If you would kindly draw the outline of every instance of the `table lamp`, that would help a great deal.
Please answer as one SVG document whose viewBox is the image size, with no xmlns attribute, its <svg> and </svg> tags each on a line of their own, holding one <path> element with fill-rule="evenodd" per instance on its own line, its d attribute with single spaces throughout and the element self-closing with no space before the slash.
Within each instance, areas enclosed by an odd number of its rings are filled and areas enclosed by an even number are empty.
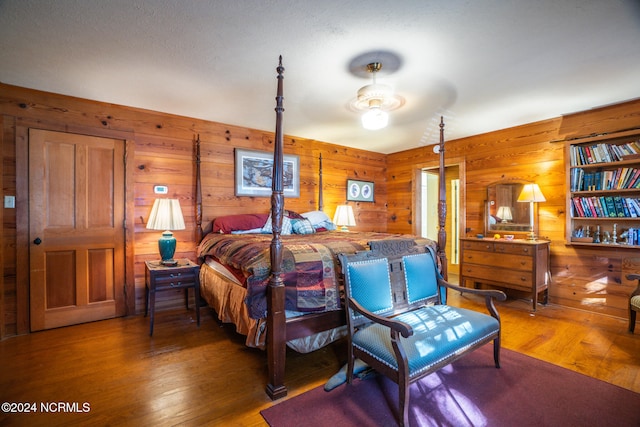
<svg viewBox="0 0 640 427">
<path fill-rule="evenodd" d="M 155 199 L 147 224 L 146 228 L 156 230 L 164 230 L 158 242 L 159 251 L 162 259 L 161 264 L 168 266 L 174 266 L 178 264 L 173 258 L 176 247 L 176 240 L 171 230 L 182 230 L 186 228 L 178 199 Z"/>
<path fill-rule="evenodd" d="M 536 240 L 536 236 L 534 230 L 534 203 L 539 202 L 545 202 L 546 200 L 540 189 L 538 185 L 534 183 L 525 184 L 516 202 L 530 202 L 530 209 L 529 207 L 530 214 L 530 232 L 528 235 L 528 240 Z"/>
<path fill-rule="evenodd" d="M 336 209 L 333 220 L 335 225 L 341 227 L 339 231 L 348 232 L 348 226 L 355 226 L 356 223 L 353 211 L 352 206 L 348 205 L 339 205 Z"/>
</svg>

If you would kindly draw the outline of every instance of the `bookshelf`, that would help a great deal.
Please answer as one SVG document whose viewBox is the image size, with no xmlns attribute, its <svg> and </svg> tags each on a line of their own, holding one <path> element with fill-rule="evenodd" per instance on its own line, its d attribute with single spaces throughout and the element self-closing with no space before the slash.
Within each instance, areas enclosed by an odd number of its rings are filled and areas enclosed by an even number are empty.
<svg viewBox="0 0 640 427">
<path fill-rule="evenodd" d="M 567 167 L 567 209 L 566 240 L 568 244 L 574 245 L 639 249 L 640 245 L 640 129 L 571 140 L 565 146 L 565 163 Z"/>
</svg>

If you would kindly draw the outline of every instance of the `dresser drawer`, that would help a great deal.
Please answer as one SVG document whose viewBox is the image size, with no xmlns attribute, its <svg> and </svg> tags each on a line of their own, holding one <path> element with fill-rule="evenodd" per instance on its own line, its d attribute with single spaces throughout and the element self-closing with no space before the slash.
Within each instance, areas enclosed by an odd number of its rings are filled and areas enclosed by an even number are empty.
<svg viewBox="0 0 640 427">
<path fill-rule="evenodd" d="M 532 256 L 535 250 L 535 246 L 531 245 L 523 244 L 510 244 L 506 243 L 496 242 L 494 245 L 494 251 L 498 253 L 508 253 L 521 255 Z"/>
<path fill-rule="evenodd" d="M 533 276 L 530 271 L 517 271 L 497 268 L 489 266 L 466 264 L 463 268 L 462 275 L 467 278 L 472 278 L 480 282 L 485 281 L 490 284 L 494 283 L 499 286 L 503 283 L 506 287 L 528 291 L 532 290 Z"/>
<path fill-rule="evenodd" d="M 507 268 L 517 270 L 531 271 L 533 267 L 533 258 L 530 256 L 490 252 L 484 252 L 472 250 L 465 250 L 463 253 L 463 264 L 489 265 L 491 266 Z"/>
<path fill-rule="evenodd" d="M 494 252 L 494 242 L 488 241 L 463 241 L 463 249 L 468 250 L 472 250 L 488 252 Z"/>
</svg>

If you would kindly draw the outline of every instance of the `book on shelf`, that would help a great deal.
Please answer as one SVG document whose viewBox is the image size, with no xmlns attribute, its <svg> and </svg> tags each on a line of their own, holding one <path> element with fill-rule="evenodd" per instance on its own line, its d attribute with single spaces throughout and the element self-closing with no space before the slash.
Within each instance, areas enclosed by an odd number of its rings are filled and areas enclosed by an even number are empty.
<svg viewBox="0 0 640 427">
<path fill-rule="evenodd" d="M 587 196 L 589 197 L 573 196 L 570 204 L 572 217 L 591 218 L 640 218 L 640 198 L 636 198 L 616 196 Z"/>
<path fill-rule="evenodd" d="M 576 166 L 603 163 L 609 163 L 631 158 L 640 158 L 640 140 L 618 144 L 610 144 L 602 143 L 590 145 L 570 145 L 570 158 L 572 166 Z"/>
</svg>

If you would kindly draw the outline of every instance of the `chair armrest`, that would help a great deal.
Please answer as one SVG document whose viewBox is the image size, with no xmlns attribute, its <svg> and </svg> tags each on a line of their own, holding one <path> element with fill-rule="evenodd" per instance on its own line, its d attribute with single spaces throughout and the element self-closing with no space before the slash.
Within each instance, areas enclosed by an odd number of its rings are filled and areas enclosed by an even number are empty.
<svg viewBox="0 0 640 427">
<path fill-rule="evenodd" d="M 490 289 L 485 290 L 483 289 L 478 289 L 468 288 L 452 284 L 448 282 L 443 279 L 439 279 L 439 285 L 443 286 L 450 289 L 464 293 L 479 295 L 493 298 L 499 301 L 505 301 L 507 297 L 505 293 L 502 291 Z"/>
<path fill-rule="evenodd" d="M 439 285 L 446 287 L 446 288 L 465 293 L 476 295 L 484 296 L 486 307 L 491 316 L 499 320 L 500 320 L 499 314 L 494 304 L 494 299 L 498 301 L 505 301 L 507 297 L 503 291 L 489 289 L 489 290 L 467 288 L 452 284 L 440 278 L 438 280 Z"/>
<path fill-rule="evenodd" d="M 635 295 L 640 295 L 640 274 L 629 274 L 625 277 L 629 280 L 638 280 L 638 285 L 635 290 L 631 293 L 630 297 L 637 296 Z"/>
<path fill-rule="evenodd" d="M 348 302 L 350 307 L 358 312 L 364 316 L 368 319 L 376 323 L 381 324 L 399 333 L 406 338 L 413 335 L 413 330 L 411 326 L 404 322 L 392 319 L 377 315 L 367 310 L 358 303 L 358 302 L 351 298 L 349 298 Z"/>
</svg>

